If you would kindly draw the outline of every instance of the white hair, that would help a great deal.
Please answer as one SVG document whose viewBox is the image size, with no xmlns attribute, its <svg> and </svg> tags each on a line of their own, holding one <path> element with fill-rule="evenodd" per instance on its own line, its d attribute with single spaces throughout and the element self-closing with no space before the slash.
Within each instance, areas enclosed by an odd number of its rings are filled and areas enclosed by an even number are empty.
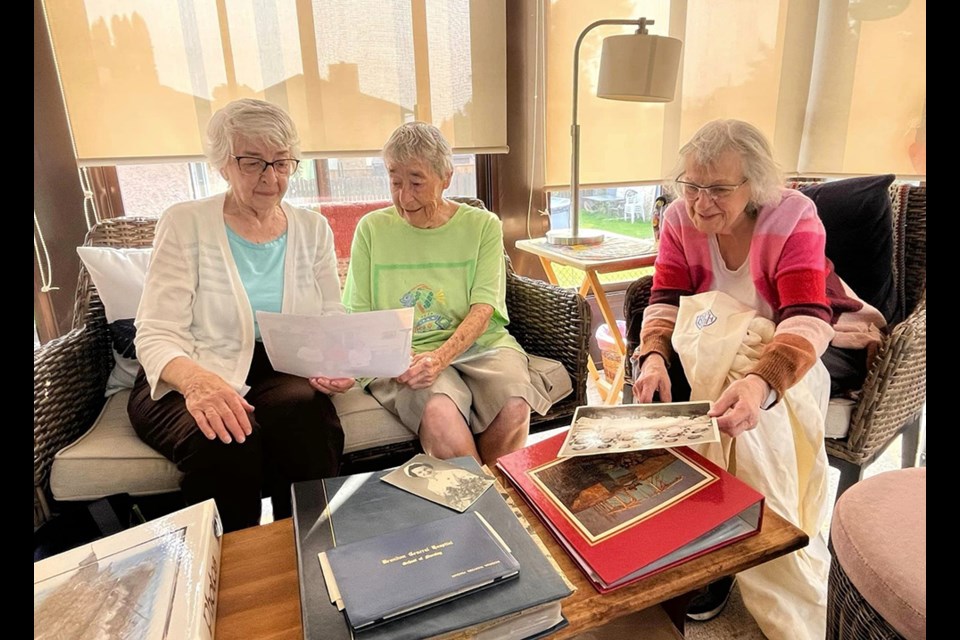
<svg viewBox="0 0 960 640">
<path fill-rule="evenodd" d="M 784 180 L 783 175 L 773 156 L 770 144 L 762 132 L 753 125 L 743 121 L 732 119 L 722 119 L 709 122 L 701 127 L 687 143 L 679 150 L 679 158 L 671 177 L 678 180 L 683 174 L 687 160 L 692 160 L 702 166 L 714 166 L 725 152 L 732 151 L 737 153 L 741 160 L 744 175 L 750 186 L 752 203 L 758 208 L 764 205 L 777 203 L 780 199 L 780 190 Z"/>
<path fill-rule="evenodd" d="M 213 168 L 220 170 L 227 164 L 234 152 L 234 145 L 240 137 L 264 142 L 278 149 L 289 149 L 292 158 L 300 158 L 300 138 L 295 124 L 289 115 L 280 107 L 268 102 L 255 99 L 245 98 L 233 101 L 215 112 L 208 124 L 205 151 L 208 161 Z"/>
<path fill-rule="evenodd" d="M 422 122 L 410 122 L 402 125 L 393 132 L 383 148 L 382 154 L 385 161 L 390 162 L 404 163 L 412 160 L 421 160 L 427 163 L 439 177 L 445 179 L 453 172 L 452 151 L 451 147 L 438 128 L 433 125 Z"/>
</svg>

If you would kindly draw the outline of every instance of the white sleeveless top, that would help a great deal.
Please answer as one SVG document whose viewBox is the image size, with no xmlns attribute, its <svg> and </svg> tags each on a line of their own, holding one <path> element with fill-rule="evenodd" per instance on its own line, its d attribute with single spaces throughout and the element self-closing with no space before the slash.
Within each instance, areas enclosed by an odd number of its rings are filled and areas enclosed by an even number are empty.
<svg viewBox="0 0 960 640">
<path fill-rule="evenodd" d="M 758 293 L 751 274 L 749 256 L 738 269 L 732 270 L 727 267 L 721 255 L 716 236 L 712 233 L 709 237 L 709 248 L 714 279 L 711 286 L 711 290 L 722 291 L 750 308 L 757 310 L 758 314 L 772 321 L 774 316 L 772 307 Z"/>
</svg>

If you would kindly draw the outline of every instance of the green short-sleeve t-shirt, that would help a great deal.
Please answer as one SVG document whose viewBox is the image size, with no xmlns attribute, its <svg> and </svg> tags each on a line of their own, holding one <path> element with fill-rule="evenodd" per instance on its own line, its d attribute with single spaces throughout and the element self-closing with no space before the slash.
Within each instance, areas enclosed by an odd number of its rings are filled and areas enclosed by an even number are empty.
<svg viewBox="0 0 960 640">
<path fill-rule="evenodd" d="M 343 303 L 350 311 L 355 312 L 413 307 L 415 311 L 412 345 L 415 353 L 435 350 L 450 338 L 475 303 L 491 304 L 494 311 L 487 330 L 479 337 L 471 351 L 504 347 L 524 351 L 505 328 L 509 321 L 505 301 L 506 278 L 501 221 L 492 212 L 462 204 L 448 222 L 438 228 L 417 229 L 404 220 L 393 206 L 366 214 L 358 224 L 353 241 L 348 274 L 344 288 Z"/>
</svg>

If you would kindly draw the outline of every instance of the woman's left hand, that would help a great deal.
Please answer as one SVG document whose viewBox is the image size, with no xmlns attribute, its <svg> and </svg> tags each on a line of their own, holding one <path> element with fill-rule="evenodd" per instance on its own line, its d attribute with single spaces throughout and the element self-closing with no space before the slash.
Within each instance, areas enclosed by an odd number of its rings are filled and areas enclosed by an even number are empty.
<svg viewBox="0 0 960 640">
<path fill-rule="evenodd" d="M 717 418 L 717 422 L 719 430 L 731 437 L 735 437 L 748 430 L 755 428 L 758 423 L 762 404 L 769 394 L 770 388 L 764 379 L 756 375 L 750 375 L 731 383 L 714 403 L 709 415 Z"/>
<path fill-rule="evenodd" d="M 319 377 L 309 378 L 309 382 L 312 387 L 317 390 L 330 395 L 341 393 L 347 391 L 355 384 L 355 378 L 333 378 L 317 376 Z"/>
<path fill-rule="evenodd" d="M 397 382 L 404 384 L 413 389 L 423 389 L 432 385 L 446 365 L 442 358 L 438 357 L 435 352 L 424 352 L 426 353 L 415 354 L 412 358 L 410 367 L 402 374 L 396 378 Z"/>
</svg>

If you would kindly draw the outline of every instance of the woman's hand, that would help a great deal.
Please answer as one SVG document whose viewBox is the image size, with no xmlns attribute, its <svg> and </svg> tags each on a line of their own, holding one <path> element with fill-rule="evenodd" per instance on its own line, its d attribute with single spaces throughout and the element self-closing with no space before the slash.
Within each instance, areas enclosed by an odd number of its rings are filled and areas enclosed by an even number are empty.
<svg viewBox="0 0 960 640">
<path fill-rule="evenodd" d="M 422 389 L 431 386 L 436 380 L 440 373 L 448 365 L 435 351 L 416 354 L 412 357 L 411 366 L 402 374 L 396 378 L 397 382 L 404 384 L 413 389 Z"/>
<path fill-rule="evenodd" d="M 313 388 L 326 394 L 331 395 L 342 393 L 348 390 L 355 384 L 355 378 L 333 378 L 318 376 L 319 377 L 309 378 L 309 383 Z"/>
<path fill-rule="evenodd" d="M 652 403 L 654 393 L 659 391 L 659 398 L 661 402 L 671 402 L 671 383 L 664 359 L 659 353 L 650 353 L 644 360 L 636 377 L 632 389 L 634 400 L 638 403 Z"/>
<path fill-rule="evenodd" d="M 182 387 L 187 409 L 195 420 L 199 428 L 206 437 L 211 440 L 218 438 L 223 442 L 228 444 L 235 440 L 239 443 L 243 443 L 252 430 L 248 414 L 253 412 L 254 408 L 218 375 L 198 368 L 196 372 L 189 376 Z"/>
<path fill-rule="evenodd" d="M 735 437 L 748 430 L 755 428 L 758 423 L 761 407 L 770 392 L 770 388 L 767 382 L 756 374 L 747 376 L 730 384 L 713 405 L 709 415 L 717 418 L 717 422 L 719 430 L 731 437 Z"/>
</svg>

